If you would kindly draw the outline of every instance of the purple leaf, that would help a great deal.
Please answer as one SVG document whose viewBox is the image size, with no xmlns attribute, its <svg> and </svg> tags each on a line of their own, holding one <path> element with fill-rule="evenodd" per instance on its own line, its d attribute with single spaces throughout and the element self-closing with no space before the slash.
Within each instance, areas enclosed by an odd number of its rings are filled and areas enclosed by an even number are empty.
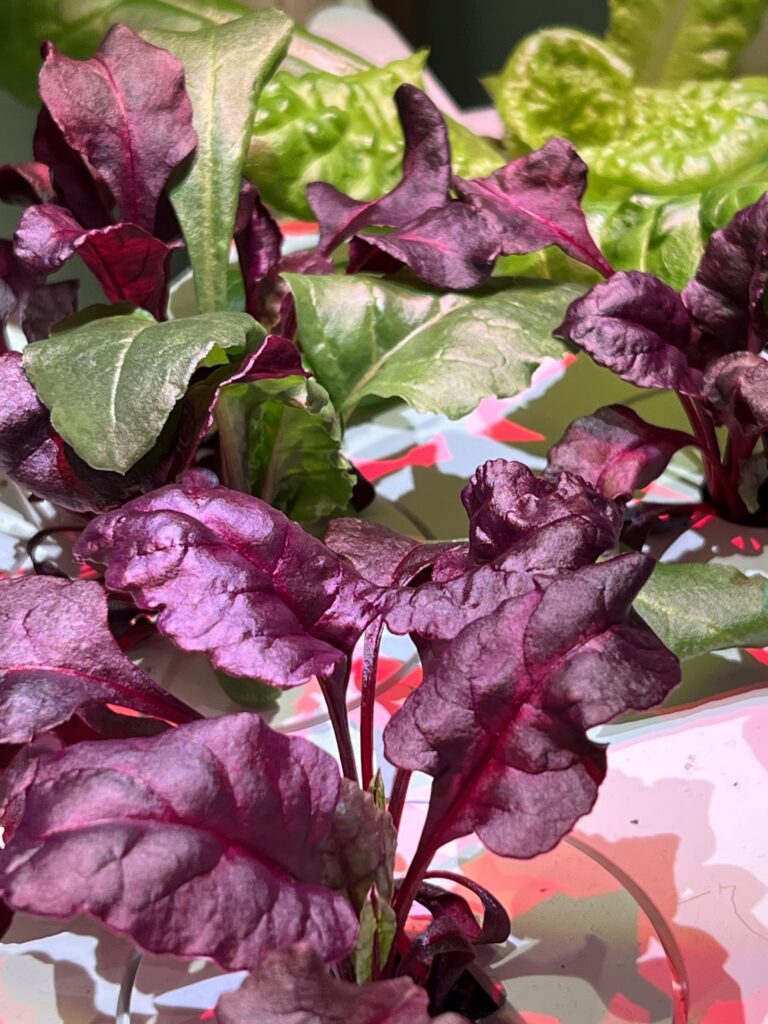
<svg viewBox="0 0 768 1024">
<path fill-rule="evenodd" d="M 736 351 L 720 358 L 709 367 L 704 378 L 704 397 L 708 406 L 713 412 L 718 423 L 725 424 L 733 431 L 753 438 L 768 429 L 768 362 L 752 352 Z"/>
<path fill-rule="evenodd" d="M 71 60 L 49 43 L 45 44 L 39 80 L 40 96 L 68 145 L 79 153 L 107 183 L 121 213 L 122 219 L 152 232 L 159 198 L 172 171 L 192 152 L 198 140 L 192 125 L 192 107 L 184 87 L 183 64 L 166 51 L 150 45 L 124 25 L 112 26 L 94 57 L 84 61 Z"/>
<path fill-rule="evenodd" d="M 432 853 L 447 841 L 475 832 L 489 849 L 503 856 L 532 857 L 553 847 L 592 806 L 605 770 L 605 750 L 586 739 L 585 730 L 632 708 L 643 709 L 661 701 L 680 678 L 679 662 L 644 624 L 630 613 L 631 603 L 652 570 L 653 561 L 641 555 L 629 554 L 569 572 L 506 602 L 466 626 L 452 642 L 442 645 L 428 661 L 423 682 L 388 723 L 384 735 L 386 757 L 401 769 L 424 771 L 435 778 L 422 841 L 423 851 Z"/>
<path fill-rule="evenodd" d="M 58 201 L 69 209 L 83 228 L 97 228 L 105 226 L 112 222 L 113 199 L 103 180 L 66 141 L 61 131 L 44 105 L 39 112 L 33 143 L 35 158 L 50 169 Z"/>
<path fill-rule="evenodd" d="M 0 166 L 0 199 L 4 202 L 40 203 L 48 203 L 55 202 L 55 193 L 49 169 L 45 164 L 38 162 L 29 162 L 17 164 L 8 164 Z"/>
<path fill-rule="evenodd" d="M 0 658 L 0 743 L 28 742 L 36 733 L 53 729 L 86 707 L 96 704 L 115 704 L 155 718 L 173 722 L 189 722 L 200 716 L 170 694 L 126 658 L 108 629 L 106 595 L 96 582 L 74 582 L 43 576 L 0 582 L 0 632 L 4 638 Z"/>
<path fill-rule="evenodd" d="M 424 874 L 425 880 L 437 878 L 451 881 L 469 890 L 481 900 L 484 913 L 482 926 L 478 925 L 476 919 L 474 931 L 470 926 L 472 943 L 476 945 L 506 942 L 509 937 L 511 926 L 508 913 L 495 896 L 473 879 L 455 873 L 443 871 L 429 871 Z M 436 886 L 431 886 L 427 880 L 430 891 L 430 900 L 426 903 L 421 890 L 418 900 L 436 916 L 447 908 L 456 908 L 457 904 L 452 900 L 448 900 L 444 897 L 453 897 L 461 901 L 466 909 L 471 913 L 464 899 L 454 892 L 448 892 Z M 464 919 L 464 911 L 460 910 L 460 916 Z"/>
<path fill-rule="evenodd" d="M 641 387 L 665 388 L 696 396 L 701 390 L 701 374 L 692 364 L 696 355 L 692 340 L 689 316 L 677 292 L 651 274 L 632 271 L 615 273 L 607 282 L 596 285 L 584 296 L 571 303 L 564 322 L 554 333 L 584 350 L 598 363 L 614 371 L 623 379 Z"/>
<path fill-rule="evenodd" d="M 768 342 L 768 318 L 762 302 L 768 281 L 768 193 L 757 202 L 737 212 L 726 227 L 715 232 L 708 241 L 695 276 L 683 290 L 682 299 L 696 325 L 717 344 L 717 355 L 744 348 L 758 353 Z"/>
<path fill-rule="evenodd" d="M 431 1019 L 427 1005 L 427 994 L 407 977 L 358 985 L 342 981 L 331 976 L 316 953 L 305 943 L 291 950 L 271 954 L 256 973 L 247 978 L 239 990 L 222 995 L 216 1008 L 217 1024 L 350 1024 L 429 1024 Z M 452 1013 L 434 1017 L 438 1024 L 468 1024 L 464 1018 Z"/>
<path fill-rule="evenodd" d="M 157 628 L 184 650 L 205 652 L 215 666 L 233 675 L 255 678 L 280 687 L 297 686 L 314 676 L 328 680 L 345 662 L 363 629 L 376 614 L 380 590 L 365 581 L 320 542 L 261 500 L 206 483 L 199 476 L 185 478 L 180 486 L 163 488 L 89 524 L 76 547 L 80 557 L 107 565 L 106 582 L 111 589 L 130 594 L 142 609 L 160 609 Z"/>
<path fill-rule="evenodd" d="M 358 920 L 345 897 L 325 886 L 321 852 L 335 832 L 340 779 L 334 758 L 305 740 L 275 733 L 255 714 L 245 713 L 184 725 L 152 738 L 80 743 L 39 761 L 21 782 L 23 807 L 10 840 L 0 855 L 0 896 L 14 909 L 64 919 L 85 911 L 153 953 L 211 957 L 228 970 L 256 968 L 267 953 L 305 940 L 328 963 L 343 958 L 354 946 Z"/>
<path fill-rule="evenodd" d="M 373 226 L 402 228 L 419 218 L 429 210 L 443 206 L 450 199 L 450 149 L 445 122 L 437 108 L 424 92 L 410 84 L 403 84 L 396 90 L 395 99 L 405 138 L 405 150 L 401 180 L 393 190 L 376 200 L 359 201 L 345 195 L 331 185 L 320 182 L 311 183 L 307 188 L 308 201 L 320 225 L 319 252 L 326 257 L 344 241 L 362 228 Z"/>
<path fill-rule="evenodd" d="M 422 280 L 436 287 L 455 290 L 476 288 L 488 279 L 499 251 L 499 235 L 483 212 L 457 201 L 451 201 L 439 208 L 431 209 L 405 227 L 387 234 L 368 234 L 354 236 L 350 248 L 350 272 L 369 268 L 365 264 L 375 265 L 373 257 L 380 253 L 408 267 Z"/>
<path fill-rule="evenodd" d="M 282 248 L 282 235 L 278 224 L 261 201 L 258 191 L 251 183 L 246 183 L 241 191 L 234 233 L 246 295 L 246 311 L 257 320 L 262 321 L 274 292 Z"/>
<path fill-rule="evenodd" d="M 541 148 L 506 165 L 486 178 L 470 179 L 454 178 L 454 185 L 460 198 L 486 214 L 496 227 L 502 254 L 526 254 L 554 244 L 558 246 L 569 256 L 593 268 L 606 277 L 611 275 L 612 269 L 592 239 L 580 204 L 587 182 L 587 168 L 570 143 L 562 139 L 552 138 Z"/>
<path fill-rule="evenodd" d="M 0 899 L 0 941 L 2 940 L 9 929 L 12 923 L 14 915 L 12 910 L 2 901 Z"/>
<path fill-rule="evenodd" d="M 97 278 L 110 302 L 127 301 L 146 309 L 157 319 L 164 319 L 167 300 L 170 256 L 173 249 L 135 224 L 125 223 L 85 231 L 63 207 L 52 205 L 37 205 L 29 208 L 23 215 L 15 236 L 15 252 L 18 259 L 34 274 L 46 275 L 54 272 L 77 252 Z"/>
<path fill-rule="evenodd" d="M 610 405 L 597 410 L 594 414 L 577 419 L 568 428 L 561 440 L 549 450 L 547 475 L 565 473 L 576 474 L 603 496 L 613 500 L 630 498 L 636 490 L 647 486 L 663 472 L 673 455 L 684 446 L 698 443 L 694 437 L 683 432 L 655 426 L 644 421 L 630 408 L 620 405 Z"/>
<path fill-rule="evenodd" d="M 398 568 L 407 557 L 422 546 L 422 542 L 406 537 L 387 527 L 360 519 L 343 517 L 332 520 L 324 538 L 325 544 L 333 551 L 347 560 L 362 577 L 380 586 L 393 586 L 398 579 Z"/>
<path fill-rule="evenodd" d="M 92 469 L 72 450 L 52 428 L 48 411 L 42 403 L 22 370 L 20 353 L 8 353 L 0 356 L 0 470 L 34 494 L 74 512 L 102 511 L 120 504 L 151 486 L 151 477 L 141 465 L 137 466 L 126 475 Z"/>
<path fill-rule="evenodd" d="M 23 294 L 20 305 L 20 325 L 28 341 L 38 341 L 49 337 L 53 325 L 76 312 L 79 285 L 77 281 L 69 280 L 47 284 L 34 284 Z"/>
<path fill-rule="evenodd" d="M 430 995 L 430 1006 L 441 1006 L 461 976 L 476 957 L 472 944 L 455 919 L 449 915 L 432 921 L 425 930 L 415 937 L 400 960 L 397 969 L 397 976 L 410 976 Z"/>
</svg>

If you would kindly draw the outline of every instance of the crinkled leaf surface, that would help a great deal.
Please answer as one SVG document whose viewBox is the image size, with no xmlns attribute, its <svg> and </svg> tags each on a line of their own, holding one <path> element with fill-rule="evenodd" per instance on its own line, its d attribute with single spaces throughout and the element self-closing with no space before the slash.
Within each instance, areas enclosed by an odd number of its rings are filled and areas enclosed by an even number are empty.
<svg viewBox="0 0 768 1024">
<path fill-rule="evenodd" d="M 211 957 L 227 969 L 255 968 L 267 953 L 306 940 L 320 960 L 333 961 L 345 956 L 354 945 L 358 920 L 346 898 L 325 885 L 320 850 L 334 837 L 340 778 L 334 758 L 305 740 L 275 733 L 257 715 L 245 713 L 189 724 L 151 738 L 78 744 L 38 763 L 23 789 L 23 814 L 0 858 L 0 892 L 10 907 L 61 919 L 86 911 L 151 952 Z"/>
<path fill-rule="evenodd" d="M 238 463 L 228 467 L 228 481 L 235 489 L 254 494 L 296 520 L 309 522 L 347 509 L 355 480 L 351 464 L 342 453 L 340 423 L 326 391 L 314 380 L 295 376 L 274 380 L 249 381 L 228 386 L 222 391 L 217 410 L 217 423 L 220 434 L 227 435 L 227 450 L 241 456 Z"/>
<path fill-rule="evenodd" d="M 380 524 L 357 518 L 342 518 L 332 519 L 323 541 L 334 551 L 349 561 L 361 576 L 382 586 L 390 586 L 396 584 L 398 568 L 414 551 L 422 546 L 422 542 L 402 535 Z"/>
<path fill-rule="evenodd" d="M 747 576 L 732 567 L 714 564 L 659 564 L 635 602 L 636 609 L 672 650 L 683 660 L 716 650 L 734 647 L 760 647 L 768 645 L 768 590 L 763 576 Z"/>
<path fill-rule="evenodd" d="M 325 546 L 264 502 L 241 493 L 216 486 L 199 474 L 192 474 L 177 487 L 165 487 L 89 524 L 77 544 L 79 556 L 107 565 L 105 580 L 109 588 L 130 594 L 140 607 L 160 610 L 156 626 L 184 650 L 205 652 L 215 666 L 233 675 L 256 678 L 284 688 L 304 683 L 313 676 L 328 678 L 343 664 L 365 626 L 374 617 L 379 589 L 364 581 Z"/>
<path fill-rule="evenodd" d="M 566 472 L 577 475 L 597 491 L 609 499 L 630 498 L 637 489 L 647 486 L 663 472 L 673 455 L 682 447 L 696 443 L 690 434 L 648 424 L 628 406 L 612 405 L 597 410 L 594 414 L 579 418 L 571 424 L 562 439 L 549 450 L 548 471 L 556 473 Z"/>
<path fill-rule="evenodd" d="M 573 29 L 557 28 L 540 31 L 525 38 L 511 54 L 495 82 L 494 100 L 507 131 L 534 149 L 555 135 L 567 138 L 577 145 L 609 141 L 621 132 L 625 126 L 634 75 L 632 67 L 607 45 L 593 36 Z"/>
<path fill-rule="evenodd" d="M 467 179 L 455 178 L 455 186 L 460 197 L 483 212 L 492 222 L 499 236 L 501 252 L 505 254 L 522 254 L 554 244 L 559 246 L 566 254 L 607 276 L 612 272 L 590 234 L 580 202 L 586 188 L 587 167 L 570 143 L 563 139 L 549 139 L 542 148 L 505 165 L 486 178 Z"/>
<path fill-rule="evenodd" d="M 690 363 L 696 354 L 692 343 L 690 318 L 677 292 L 650 274 L 631 271 L 615 273 L 608 281 L 597 285 L 584 296 L 572 303 L 564 321 L 557 329 L 557 334 L 587 352 L 600 365 L 608 367 L 623 379 L 640 387 L 667 388 L 694 395 L 701 391 L 701 373 Z"/>
<path fill-rule="evenodd" d="M 96 582 L 72 582 L 43 576 L 0 581 L 0 743 L 21 743 L 68 720 L 72 715 L 91 705 L 112 703 L 149 716 L 175 722 L 188 722 L 199 715 L 164 690 L 124 656 L 108 628 L 106 595 Z"/>
<path fill-rule="evenodd" d="M 304 219 L 313 218 L 305 193 L 307 184 L 320 180 L 359 200 L 371 200 L 391 190 L 398 181 L 403 154 L 403 139 L 392 96 L 403 82 L 421 86 L 426 54 L 422 52 L 380 68 L 369 68 L 346 76 L 311 70 L 297 77 L 282 69 L 264 89 L 255 119 L 253 140 L 246 166 L 246 175 L 257 185 L 264 199 L 279 210 Z M 461 174 L 486 174 L 499 165 L 500 155 L 487 141 L 449 121 L 449 132 L 455 167 Z"/>
<path fill-rule="evenodd" d="M 198 138 L 192 125 L 192 108 L 184 87 L 183 66 L 174 56 L 144 41 L 129 28 L 119 24 L 110 29 L 96 55 L 87 61 L 74 61 L 58 52 L 52 44 L 47 44 L 39 80 L 40 96 L 70 146 L 87 159 L 108 185 L 124 219 L 151 232 L 154 226 L 158 200 L 171 172 L 195 147 Z"/>
<path fill-rule="evenodd" d="M 191 100 L 198 144 L 188 172 L 171 188 L 171 199 L 183 232 L 193 269 L 198 305 L 201 312 L 227 309 L 227 267 L 240 185 L 241 171 L 248 147 L 255 109 L 262 89 L 286 51 L 292 22 L 277 10 L 266 10 L 194 33 L 151 32 L 146 36 L 178 57 L 184 66 L 186 88 Z"/>
<path fill-rule="evenodd" d="M 473 410 L 483 396 L 511 396 L 528 385 L 532 372 L 545 356 L 560 357 L 563 348 L 550 336 L 566 304 L 579 292 L 578 286 L 530 282 L 498 284 L 478 294 L 439 294 L 363 275 L 353 277 L 298 275 L 286 275 L 295 299 L 300 343 L 309 366 L 342 414 L 349 414 L 364 396 L 400 397 L 419 411 L 441 412 L 455 419 Z"/>
<path fill-rule="evenodd" d="M 316 953 L 306 944 L 288 951 L 271 955 L 258 972 L 250 976 L 237 991 L 223 995 L 216 1008 L 217 1024 L 307 1024 L 425 1024 L 434 1019 L 439 1024 L 466 1024 L 465 1018 L 452 1013 L 432 1018 L 429 1013 L 427 992 L 407 977 L 358 985 L 332 978 Z"/>
<path fill-rule="evenodd" d="M 708 369 L 704 379 L 704 397 L 717 422 L 722 423 L 736 430 L 738 435 L 745 435 L 753 439 L 768 428 L 768 362 L 752 352 L 738 351 L 722 357 L 714 362 Z"/>
<path fill-rule="evenodd" d="M 635 67 L 639 81 L 650 84 L 663 82 L 676 83 L 691 79 L 728 78 L 732 72 L 736 58 L 758 28 L 766 7 L 765 0 L 622 0 L 609 0 L 610 22 L 608 41 Z"/>
<path fill-rule="evenodd" d="M 125 472 L 152 448 L 177 401 L 182 397 L 196 368 L 219 349 L 247 349 L 260 343 L 264 336 L 263 328 L 245 314 L 222 312 L 158 324 L 139 314 L 97 320 L 55 335 L 43 346 L 27 348 L 24 355 L 24 370 L 50 412 L 53 426 L 86 462 L 94 468 Z"/>
</svg>

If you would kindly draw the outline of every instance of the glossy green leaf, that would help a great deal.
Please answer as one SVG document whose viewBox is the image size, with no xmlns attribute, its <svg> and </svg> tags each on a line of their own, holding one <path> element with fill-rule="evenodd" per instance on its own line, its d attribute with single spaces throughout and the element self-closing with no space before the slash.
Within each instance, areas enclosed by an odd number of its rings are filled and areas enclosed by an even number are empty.
<svg viewBox="0 0 768 1024">
<path fill-rule="evenodd" d="M 483 397 L 513 395 L 528 385 L 532 372 L 545 356 L 562 356 L 565 347 L 551 335 L 560 322 L 569 303 L 584 290 L 569 284 L 497 281 L 476 293 L 438 293 L 369 276 L 318 276 L 285 274 L 295 296 L 299 339 L 307 362 L 340 411 L 347 416 L 365 396 L 399 397 L 419 411 L 443 413 L 456 419 L 472 411 Z"/>
<path fill-rule="evenodd" d="M 577 145 L 605 142 L 620 134 L 625 125 L 633 80 L 633 69 L 606 45 L 594 37 L 573 29 L 547 29 L 529 36 L 512 52 L 499 77 L 493 82 L 494 100 L 507 131 L 535 149 L 554 136 L 566 137 Z"/>
<path fill-rule="evenodd" d="M 244 707 L 266 710 L 274 710 L 282 691 L 276 687 L 257 680 L 232 676 L 220 669 L 212 669 L 222 690 L 230 700 Z"/>
<path fill-rule="evenodd" d="M 757 201 L 768 189 L 768 163 L 763 161 L 747 168 L 734 177 L 705 191 L 701 196 L 699 217 L 704 237 L 708 238 L 714 231 L 726 226 L 737 211 Z"/>
<path fill-rule="evenodd" d="M 672 89 L 635 88 L 626 127 L 620 136 L 599 146 L 581 147 L 580 154 L 590 168 L 591 176 L 653 194 L 683 194 L 696 192 L 725 180 L 764 157 L 768 151 L 768 78 L 746 78 L 732 81 L 689 82 Z"/>
<path fill-rule="evenodd" d="M 316 381 L 301 376 L 233 384 L 222 390 L 217 409 L 218 430 L 226 436 L 225 452 L 238 454 L 239 458 L 225 467 L 226 482 L 231 486 L 260 497 L 296 520 L 310 522 L 344 511 L 348 506 L 355 480 L 352 467 L 341 451 L 341 426 L 327 393 Z"/>
<path fill-rule="evenodd" d="M 634 603 L 635 608 L 667 645 L 683 660 L 713 651 L 735 647 L 761 647 L 768 644 L 768 581 L 762 576 L 747 576 L 732 567 L 716 564 L 659 564 Z"/>
<path fill-rule="evenodd" d="M 43 345 L 29 345 L 24 353 L 24 369 L 45 405 L 50 409 L 53 426 L 86 462 L 94 468 L 124 473 L 153 447 L 177 401 L 184 395 L 193 373 L 200 366 L 226 362 L 226 350 L 247 351 L 259 344 L 265 332 L 251 317 L 241 313 L 216 313 L 157 324 L 145 313 L 101 319 L 54 335 Z"/>
<path fill-rule="evenodd" d="M 422 52 L 380 68 L 371 68 L 346 76 L 311 71 L 298 78 L 281 69 L 264 89 L 254 123 L 254 134 L 245 172 L 258 187 L 264 199 L 278 209 L 304 219 L 314 218 L 305 196 L 306 184 L 319 180 L 330 182 L 342 191 L 360 199 L 373 198 L 391 189 L 399 179 L 404 144 L 393 98 L 398 85 L 407 82 L 422 86 L 426 53 Z M 448 126 L 454 154 L 454 171 L 465 177 L 485 175 L 504 162 L 492 145 L 455 123 Z"/>
<path fill-rule="evenodd" d="M 183 232 L 193 270 L 199 311 L 204 312 L 227 309 L 227 269 L 244 159 L 247 151 L 256 105 L 263 87 L 287 51 L 292 22 L 278 11 L 265 10 L 220 26 L 213 26 L 194 33 L 152 31 L 144 33 L 148 40 L 174 53 L 184 64 L 186 85 L 193 107 L 193 123 L 198 135 L 198 145 L 187 173 L 172 187 L 170 197 Z"/>
<path fill-rule="evenodd" d="M 109 27 L 120 21 L 138 32 L 151 29 L 185 32 L 193 32 L 212 24 L 221 24 L 249 12 L 249 8 L 234 0 L 4 0 L 2 11 L 2 31 L 0 35 L 0 86 L 31 105 L 38 102 L 36 86 L 40 59 L 40 45 L 45 40 L 51 40 L 68 55 L 75 58 L 89 57 L 95 52 Z"/>
<path fill-rule="evenodd" d="M 610 26 L 607 41 L 636 69 L 639 82 L 648 84 L 681 82 L 691 79 L 711 79 L 730 76 L 737 57 L 757 30 L 768 5 L 765 0 L 609 0 Z"/>
<path fill-rule="evenodd" d="M 383 966 L 387 961 L 396 933 L 396 915 L 390 904 L 374 893 L 368 896 L 360 914 L 360 929 L 355 949 L 351 955 L 357 984 L 363 984 L 374 980 L 374 961 Z"/>
</svg>

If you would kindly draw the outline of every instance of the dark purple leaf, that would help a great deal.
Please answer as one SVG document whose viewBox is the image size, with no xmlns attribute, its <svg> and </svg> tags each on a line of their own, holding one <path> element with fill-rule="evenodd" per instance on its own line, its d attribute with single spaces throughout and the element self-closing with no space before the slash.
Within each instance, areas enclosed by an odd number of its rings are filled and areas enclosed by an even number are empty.
<svg viewBox="0 0 768 1024">
<path fill-rule="evenodd" d="M 200 716 L 170 694 L 126 658 L 108 629 L 106 595 L 96 582 L 74 582 L 43 576 L 0 582 L 0 633 L 4 639 L 0 653 L 0 743 L 21 743 L 29 740 L 37 733 L 57 727 L 90 704 L 113 704 L 169 722 L 189 722 Z"/>
<path fill-rule="evenodd" d="M 444 205 L 450 198 L 450 149 L 445 122 L 437 108 L 424 92 L 410 84 L 403 84 L 396 90 L 395 99 L 405 138 L 405 149 L 401 181 L 393 190 L 376 200 L 359 201 L 345 195 L 328 183 L 314 182 L 307 187 L 308 200 L 320 225 L 319 252 L 327 257 L 345 240 L 363 228 L 372 226 L 403 228 L 430 210 Z"/>
<path fill-rule="evenodd" d="M 33 145 L 35 158 L 50 169 L 58 201 L 67 207 L 84 229 L 104 227 L 112 222 L 113 199 L 103 180 L 66 141 L 61 131 L 44 105 L 38 116 Z"/>
<path fill-rule="evenodd" d="M 448 892 L 436 886 L 430 886 L 428 880 L 438 878 L 451 881 L 467 889 L 480 899 L 484 913 L 482 927 L 475 922 L 475 928 L 470 938 L 475 945 L 503 943 L 509 938 L 511 925 L 508 913 L 495 896 L 473 879 L 447 871 L 430 871 L 423 875 L 431 892 L 431 903 L 425 902 L 422 891 L 417 899 L 436 916 L 445 908 L 459 906 L 452 900 L 447 900 L 443 897 L 452 897 L 461 901 L 466 909 L 471 913 L 464 899 L 455 892 Z M 464 920 L 463 910 L 459 912 Z"/>
<path fill-rule="evenodd" d="M 70 60 L 48 42 L 43 49 L 44 62 L 39 75 L 40 96 L 68 145 L 88 161 L 109 186 L 123 219 L 151 232 L 154 227 L 158 201 L 172 171 L 192 152 L 198 140 L 192 125 L 192 107 L 184 87 L 183 64 L 166 51 L 149 44 L 124 25 L 112 26 L 94 57 L 84 61 Z"/>
<path fill-rule="evenodd" d="M 630 610 L 631 603 L 653 568 L 652 559 L 629 553 L 549 579 L 470 623 L 449 643 L 441 645 L 426 662 L 424 680 L 385 727 L 385 756 L 400 768 L 423 771 L 435 778 L 421 848 L 432 853 L 447 841 L 475 832 L 488 848 L 503 856 L 532 857 L 554 846 L 592 806 L 605 770 L 605 750 L 586 739 L 585 730 L 632 708 L 643 709 L 661 701 L 680 678 L 679 662 Z"/>
<path fill-rule="evenodd" d="M 456 920 L 448 914 L 431 922 L 426 929 L 413 939 L 398 965 L 397 972 L 398 977 L 409 976 L 428 992 L 431 1007 L 442 1006 L 446 998 L 468 966 L 475 960 L 476 954 L 472 944 Z"/>
<path fill-rule="evenodd" d="M 15 236 L 15 254 L 32 274 L 45 275 L 55 272 L 77 252 L 97 278 L 110 302 L 126 301 L 146 309 L 157 319 L 164 319 L 167 300 L 171 247 L 134 224 L 122 223 L 85 231 L 63 207 L 52 205 L 37 205 L 29 208 L 23 215 Z"/>
<path fill-rule="evenodd" d="M 255 714 L 245 713 L 184 725 L 152 738 L 81 743 L 38 761 L 31 775 L 23 775 L 15 790 L 17 825 L 0 858 L 0 896 L 13 908 L 60 919 L 87 912 L 116 932 L 130 935 L 145 950 L 182 956 L 209 956 L 229 970 L 256 968 L 268 952 L 305 940 L 322 959 L 332 962 L 347 956 L 354 944 L 358 921 L 346 897 L 325 885 L 322 852 L 335 835 L 340 788 L 339 770 L 332 757 L 305 740 L 275 733 Z"/>
<path fill-rule="evenodd" d="M 185 478 L 180 486 L 163 488 L 89 524 L 77 545 L 79 556 L 107 566 L 105 581 L 111 589 L 130 594 L 140 608 L 160 610 L 156 626 L 183 650 L 204 652 L 216 667 L 236 676 L 254 677 L 280 687 L 298 686 L 314 676 L 328 680 L 345 662 L 361 632 L 378 611 L 375 602 L 382 592 L 362 579 L 325 546 L 260 499 L 213 485 L 196 476 Z"/>
<path fill-rule="evenodd" d="M 395 584 L 398 578 L 398 568 L 405 558 L 422 546 L 423 542 L 402 535 L 382 525 L 357 518 L 338 518 L 331 521 L 324 539 L 326 545 L 333 551 L 347 560 L 362 577 L 380 586 L 390 586 Z"/>
<path fill-rule="evenodd" d="M 55 194 L 49 168 L 44 164 L 37 161 L 17 164 L 8 164 L 0 166 L 0 198 L 3 202 L 40 203 L 48 203 L 55 202 Z"/>
<path fill-rule="evenodd" d="M 455 290 L 476 288 L 488 279 L 499 251 L 499 237 L 494 227 L 482 211 L 457 201 L 451 201 L 439 208 L 429 210 L 404 228 L 385 234 L 355 235 L 350 246 L 350 271 L 357 271 L 377 265 L 373 258 L 376 253 L 383 253 L 400 265 L 405 265 L 422 280 L 436 287 Z"/>
<path fill-rule="evenodd" d="M 52 428 L 49 413 L 24 374 L 19 353 L 8 353 L 0 356 L 0 469 L 16 482 L 36 495 L 74 512 L 102 511 L 120 504 L 151 486 L 151 474 L 140 464 L 125 475 L 92 469 L 72 450 Z"/>
<path fill-rule="evenodd" d="M 9 929 L 12 923 L 14 915 L 12 910 L 2 901 L 0 899 L 0 941 L 2 940 Z"/>
<path fill-rule="evenodd" d="M 597 363 L 607 367 L 629 382 L 641 387 L 665 388 L 696 396 L 701 391 L 701 374 L 695 367 L 696 356 L 689 317 L 678 293 L 653 275 L 637 271 L 615 273 L 607 282 L 596 285 L 584 296 L 571 303 L 564 322 L 554 333 L 588 352 Z"/>
<path fill-rule="evenodd" d="M 737 212 L 726 227 L 715 232 L 708 241 L 695 276 L 683 290 L 682 299 L 695 324 L 717 344 L 717 355 L 742 349 L 758 352 L 768 343 L 768 319 L 763 303 L 768 277 L 768 193 L 757 202 Z"/>
<path fill-rule="evenodd" d="M 356 985 L 332 977 L 316 953 L 305 943 L 293 949 L 269 955 L 258 971 L 246 979 L 239 990 L 222 995 L 216 1008 L 217 1024 L 429 1024 L 431 1019 L 427 1005 L 427 993 L 408 978 L 402 978 Z M 467 1024 L 465 1019 L 455 1014 L 445 1014 L 435 1018 L 438 1024 Z"/>
<path fill-rule="evenodd" d="M 501 252 L 505 254 L 526 254 L 554 244 L 558 246 L 569 256 L 593 268 L 606 277 L 611 275 L 612 269 L 592 239 L 580 203 L 587 184 L 587 168 L 570 143 L 562 139 L 552 138 L 541 148 L 510 163 L 485 178 L 467 180 L 455 177 L 454 185 L 461 199 L 485 213 L 497 230 Z"/>
<path fill-rule="evenodd" d="M 251 183 L 246 183 L 241 191 L 234 233 L 246 294 L 246 311 L 257 320 L 262 321 L 274 296 L 282 248 L 282 235 L 278 224 L 261 201 L 258 191 Z"/>
<path fill-rule="evenodd" d="M 610 405 L 597 410 L 594 414 L 577 419 L 568 428 L 561 440 L 549 450 L 547 474 L 571 473 L 579 476 L 599 493 L 610 499 L 628 499 L 637 490 L 648 485 L 662 473 L 675 453 L 683 447 L 697 443 L 694 437 L 683 432 L 655 426 L 644 421 L 630 408 L 620 405 Z"/>
<path fill-rule="evenodd" d="M 736 435 L 741 435 L 753 441 L 761 433 L 768 430 L 768 362 L 756 354 L 745 351 L 737 351 L 721 357 L 708 368 L 704 378 L 704 398 L 717 423 L 724 424 Z"/>
<path fill-rule="evenodd" d="M 44 284 L 34 284 L 24 293 L 20 305 L 20 325 L 28 341 L 36 341 L 48 338 L 53 325 L 74 313 L 77 308 L 79 282 L 73 280 Z"/>
</svg>

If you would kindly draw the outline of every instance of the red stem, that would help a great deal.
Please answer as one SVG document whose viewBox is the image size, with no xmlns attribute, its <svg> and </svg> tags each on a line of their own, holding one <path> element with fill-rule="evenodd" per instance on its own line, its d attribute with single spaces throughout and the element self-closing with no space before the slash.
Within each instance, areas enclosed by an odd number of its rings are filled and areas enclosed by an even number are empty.
<svg viewBox="0 0 768 1024">
<path fill-rule="evenodd" d="M 365 634 L 361 704 L 361 733 L 360 740 L 362 788 L 367 791 L 370 787 L 374 774 L 374 751 L 373 747 L 376 686 L 379 652 L 384 621 L 380 618 L 368 626 Z"/>
<path fill-rule="evenodd" d="M 388 809 L 394 825 L 397 830 L 399 828 L 412 772 L 398 767 L 395 777 L 388 805 Z"/>
<path fill-rule="evenodd" d="M 320 687 L 323 693 L 336 740 L 341 765 L 344 776 L 354 782 L 358 783 L 358 776 L 346 709 L 346 693 L 350 669 L 348 661 L 346 668 L 336 674 L 329 680 L 320 680 Z"/>
</svg>

